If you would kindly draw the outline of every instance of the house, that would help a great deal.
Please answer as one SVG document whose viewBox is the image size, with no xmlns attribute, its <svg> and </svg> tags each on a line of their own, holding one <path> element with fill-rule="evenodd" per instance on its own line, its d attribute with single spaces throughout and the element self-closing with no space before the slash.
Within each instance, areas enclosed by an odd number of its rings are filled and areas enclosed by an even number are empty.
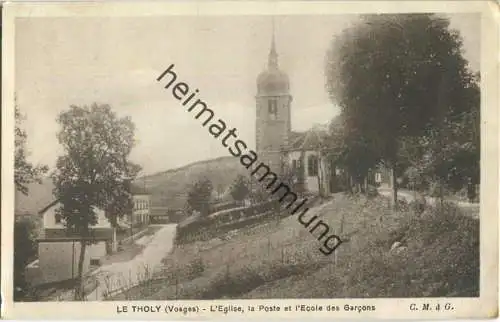
<svg viewBox="0 0 500 322">
<path fill-rule="evenodd" d="M 151 194 L 147 191 L 145 181 L 143 186 L 136 183 L 129 182 L 129 186 L 128 188 L 132 196 L 132 211 L 126 215 L 120 218 L 118 222 L 118 226 L 122 228 L 139 227 L 144 226 L 149 224 L 151 220 Z"/>
<path fill-rule="evenodd" d="M 328 133 L 325 127 L 317 125 L 304 133 L 292 132 L 292 139 L 289 145 L 284 150 L 285 160 L 285 165 L 293 174 L 294 190 L 300 192 L 305 192 L 322 195 L 327 195 L 335 190 L 333 183 L 336 182 L 335 177 L 341 174 L 341 169 L 336 168 L 334 164 L 330 162 L 328 157 L 324 149 L 325 141 L 328 137 Z"/>
<path fill-rule="evenodd" d="M 38 266 L 39 276 L 37 283 L 50 283 L 72 279 L 77 277 L 78 271 L 78 264 L 81 246 L 80 242 L 81 236 L 75 233 L 70 232 L 65 226 L 64 219 L 59 216 L 56 211 L 61 203 L 57 200 L 52 202 L 42 209 L 39 213 L 43 218 L 42 230 L 38 239 L 38 262 L 30 264 L 32 266 Z M 95 209 L 97 216 L 97 224 L 91 227 L 88 239 L 91 244 L 86 247 L 86 253 L 83 268 L 84 273 L 88 272 L 92 266 L 99 265 L 100 259 L 115 249 L 116 243 L 116 236 L 115 232 L 105 215 L 104 211 L 100 209 Z"/>
<path fill-rule="evenodd" d="M 133 210 L 131 216 L 129 220 L 129 224 L 133 226 L 141 226 L 148 225 L 152 219 L 150 218 L 151 212 L 151 196 L 149 192 L 145 188 L 141 188 L 135 185 L 131 185 L 131 190 L 133 201 Z"/>
</svg>

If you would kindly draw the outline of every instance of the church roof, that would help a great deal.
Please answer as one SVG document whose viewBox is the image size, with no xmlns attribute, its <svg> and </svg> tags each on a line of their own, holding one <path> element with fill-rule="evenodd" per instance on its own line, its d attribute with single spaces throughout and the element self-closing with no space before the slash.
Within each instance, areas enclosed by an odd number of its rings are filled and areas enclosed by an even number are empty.
<svg viewBox="0 0 500 322">
<path fill-rule="evenodd" d="M 312 128 L 305 132 L 291 132 L 289 143 L 290 142 L 288 150 L 317 150 L 323 147 L 325 143 L 328 138 L 328 129 L 323 125 L 317 125 L 312 127 Z"/>
<path fill-rule="evenodd" d="M 258 94 L 263 95 L 276 95 L 284 93 L 288 93 L 289 89 L 289 79 L 286 73 L 285 73 L 279 69 L 278 58 L 278 54 L 277 54 L 274 36 L 274 30 L 273 33 L 270 51 L 268 55 L 268 64 L 267 69 L 260 73 L 257 78 L 257 88 Z"/>
</svg>

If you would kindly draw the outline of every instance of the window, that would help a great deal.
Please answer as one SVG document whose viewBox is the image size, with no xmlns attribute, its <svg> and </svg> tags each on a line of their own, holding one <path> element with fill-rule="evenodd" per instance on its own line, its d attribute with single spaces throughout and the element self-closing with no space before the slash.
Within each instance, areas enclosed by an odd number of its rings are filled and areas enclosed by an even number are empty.
<svg viewBox="0 0 500 322">
<path fill-rule="evenodd" d="M 62 220 L 61 216 L 62 217 L 59 213 L 56 213 L 55 216 L 55 222 L 56 224 L 60 224 Z"/>
<path fill-rule="evenodd" d="M 296 171 L 298 167 L 297 166 L 297 161 L 299 160 L 294 160 L 296 159 L 292 160 L 292 170 L 295 171 Z"/>
<path fill-rule="evenodd" d="M 275 98 L 270 98 L 268 102 L 268 111 L 271 120 L 276 120 L 277 118 L 278 111 L 277 108 L 277 99 Z"/>
<path fill-rule="evenodd" d="M 317 156 L 313 155 L 310 155 L 308 159 L 308 175 L 311 176 L 317 176 L 318 174 L 318 160 Z"/>
</svg>

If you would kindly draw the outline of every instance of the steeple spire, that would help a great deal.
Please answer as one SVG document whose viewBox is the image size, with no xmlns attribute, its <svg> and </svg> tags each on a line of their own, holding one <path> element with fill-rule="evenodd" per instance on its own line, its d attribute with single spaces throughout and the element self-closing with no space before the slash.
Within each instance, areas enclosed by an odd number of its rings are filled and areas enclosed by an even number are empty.
<svg viewBox="0 0 500 322">
<path fill-rule="evenodd" d="M 272 19 L 272 38 L 271 47 L 268 59 L 268 68 L 271 69 L 277 69 L 278 67 L 278 56 L 276 51 L 275 38 L 275 31 L 274 16 Z"/>
</svg>

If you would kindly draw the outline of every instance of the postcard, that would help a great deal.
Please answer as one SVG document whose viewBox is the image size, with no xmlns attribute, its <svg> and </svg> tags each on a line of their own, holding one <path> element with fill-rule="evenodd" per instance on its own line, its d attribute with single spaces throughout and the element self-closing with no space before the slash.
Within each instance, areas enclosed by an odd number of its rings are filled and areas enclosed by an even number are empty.
<svg viewBox="0 0 500 322">
<path fill-rule="evenodd" d="M 148 320 L 276 318 L 383 318 L 416 319 L 492 318 L 498 316 L 498 21 L 498 6 L 488 1 L 403 1 L 391 2 L 238 1 L 166 2 L 5 2 L 2 7 L 2 263 L 1 267 L 2 317 L 10 319 L 125 319 Z"/>
</svg>

